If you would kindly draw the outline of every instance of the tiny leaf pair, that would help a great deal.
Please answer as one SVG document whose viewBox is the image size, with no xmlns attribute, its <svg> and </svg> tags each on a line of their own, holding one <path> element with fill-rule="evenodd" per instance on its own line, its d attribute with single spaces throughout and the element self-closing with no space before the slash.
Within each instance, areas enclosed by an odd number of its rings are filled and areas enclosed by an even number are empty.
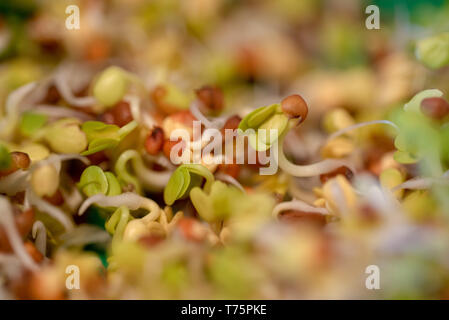
<svg viewBox="0 0 449 320">
<path fill-rule="evenodd" d="M 121 192 L 121 188 L 119 183 L 117 179 L 113 173 L 109 172 L 104 172 L 100 167 L 96 166 L 90 166 L 83 171 L 78 186 L 85 195 L 89 197 L 101 193 L 110 196 L 119 195 Z"/>
<path fill-rule="evenodd" d="M 137 127 L 137 121 L 131 121 L 126 125 L 121 128 L 115 125 L 110 124 L 106 124 L 102 122 L 98 121 L 88 121 L 83 124 L 81 128 L 85 133 L 87 137 L 88 143 L 88 149 L 80 154 L 83 155 L 88 155 L 107 149 L 116 147 L 124 137 Z"/>
<path fill-rule="evenodd" d="M 176 200 L 184 198 L 188 196 L 189 192 L 192 188 L 200 186 L 204 178 L 206 181 L 204 187 L 206 191 L 209 191 L 212 184 L 214 180 L 213 174 L 205 167 L 199 164 L 183 164 L 176 169 L 173 173 L 169 180 L 167 185 L 164 190 L 164 200 L 167 205 L 172 205 Z"/>
<path fill-rule="evenodd" d="M 202 219 L 208 222 L 214 222 L 226 219 L 232 213 L 232 202 L 237 200 L 242 195 L 241 191 L 234 187 L 228 186 L 224 183 L 220 181 L 215 181 L 212 185 L 209 194 L 198 187 L 193 188 L 190 193 L 190 198 L 192 203 Z"/>
<path fill-rule="evenodd" d="M 269 149 L 273 143 L 275 143 L 287 130 L 289 120 L 282 110 L 280 104 L 274 104 L 269 106 L 259 108 L 253 111 L 243 118 L 238 127 L 240 134 L 248 134 L 250 144 L 256 151 L 264 151 Z"/>
</svg>

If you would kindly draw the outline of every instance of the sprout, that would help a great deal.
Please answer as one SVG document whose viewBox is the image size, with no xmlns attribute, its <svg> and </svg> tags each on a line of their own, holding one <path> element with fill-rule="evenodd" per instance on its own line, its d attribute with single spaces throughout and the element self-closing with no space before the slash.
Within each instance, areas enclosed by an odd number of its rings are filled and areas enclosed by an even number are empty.
<svg viewBox="0 0 449 320">
<path fill-rule="evenodd" d="M 199 164 L 183 164 L 176 169 L 171 176 L 169 181 L 167 185 L 164 190 L 164 200 L 167 205 L 172 205 L 176 200 L 181 199 L 188 195 L 190 190 L 195 187 L 199 186 L 202 182 L 202 178 L 205 178 L 206 182 L 203 188 L 209 193 L 211 186 L 214 181 L 214 177 L 212 173 L 205 167 Z"/>
<path fill-rule="evenodd" d="M 324 208 L 320 208 L 312 206 L 303 201 L 297 199 L 293 199 L 295 200 L 282 202 L 276 205 L 273 209 L 273 214 L 272 212 L 273 217 L 277 218 L 282 211 L 291 210 L 295 210 L 307 213 L 318 213 L 324 215 L 329 215 L 329 214 L 328 210 Z"/>
<path fill-rule="evenodd" d="M 126 206 L 120 206 L 110 217 L 108 221 L 107 221 L 105 225 L 105 229 L 112 235 L 113 235 L 112 240 L 112 250 L 114 253 L 117 244 L 121 242 L 127 225 L 133 218 L 129 210 Z"/>
<path fill-rule="evenodd" d="M 274 104 L 269 106 L 259 108 L 253 111 L 243 118 L 238 127 L 240 134 L 244 134 L 249 131 L 249 142 L 254 149 L 258 151 L 265 151 L 269 149 L 273 143 L 275 143 L 286 131 L 289 119 L 283 112 L 280 104 Z"/>
<path fill-rule="evenodd" d="M 79 153 L 86 149 L 87 145 L 87 139 L 85 133 L 80 129 L 79 125 L 80 123 L 78 119 L 72 118 L 66 118 L 57 121 L 53 123 L 45 129 L 44 135 L 45 139 L 53 150 L 59 153 Z"/>
<path fill-rule="evenodd" d="M 204 192 L 201 188 L 197 187 L 192 188 L 190 192 L 190 198 L 195 208 L 202 219 L 208 222 L 218 222 L 227 218 L 232 212 L 232 202 L 237 200 L 242 193 L 240 190 L 232 186 L 229 186 L 220 181 L 214 181 L 211 186 L 210 192 Z"/>
<path fill-rule="evenodd" d="M 396 137 L 394 142 L 397 150 L 394 155 L 394 159 L 400 163 L 413 163 L 423 159 L 429 164 L 432 162 L 432 165 L 426 165 L 427 170 L 432 170 L 436 176 L 441 175 L 443 171 L 441 167 L 440 159 L 444 148 L 442 131 L 438 128 L 430 118 L 424 116 L 421 110 L 421 102 L 425 99 L 433 97 L 441 97 L 442 92 L 435 89 L 423 91 L 414 96 L 405 106 L 403 110 L 396 112 L 394 121 L 399 127 L 399 133 Z"/>
<path fill-rule="evenodd" d="M 119 183 L 117 179 L 112 172 L 104 172 L 100 167 L 96 166 L 90 166 L 84 170 L 81 176 L 78 186 L 82 191 L 85 195 L 89 197 L 94 195 L 100 193 L 111 196 L 117 195 L 121 193 L 121 188 Z"/>
<path fill-rule="evenodd" d="M 0 170 L 4 170 L 10 168 L 12 161 L 11 156 L 8 150 L 4 145 L 0 144 Z"/>
<path fill-rule="evenodd" d="M 152 219 L 150 220 L 154 220 L 158 218 L 160 209 L 158 205 L 152 200 L 148 198 L 143 197 L 130 192 L 126 192 L 116 196 L 106 196 L 102 194 L 97 194 L 93 196 L 86 199 L 79 209 L 78 214 L 81 215 L 85 212 L 90 205 L 94 203 L 104 207 L 114 207 L 127 206 L 131 210 L 136 210 L 142 208 L 147 210 L 151 213 Z"/>
<path fill-rule="evenodd" d="M 274 143 L 279 143 L 278 163 L 282 170 L 294 176 L 305 177 L 318 175 L 332 171 L 342 166 L 346 166 L 355 171 L 350 164 L 343 160 L 327 159 L 314 164 L 301 166 L 291 163 L 286 157 L 283 151 L 283 142 L 288 129 L 292 128 L 295 124 L 302 122 L 302 117 L 306 117 L 307 113 L 304 109 L 304 101 L 302 98 L 298 103 L 294 103 L 289 99 L 282 100 L 282 105 L 276 104 L 256 109 L 242 119 L 239 125 L 239 133 L 246 135 L 245 131 L 249 130 L 249 142 L 254 149 L 258 151 L 264 151 L 270 149 Z M 299 96 L 295 94 L 293 100 L 297 100 Z M 285 105 L 285 101 L 289 101 L 288 109 Z M 265 134 L 269 130 L 269 137 Z M 283 110 L 289 111 L 286 115 Z M 249 129 L 253 129 L 252 133 Z"/>
<path fill-rule="evenodd" d="M 106 223 L 105 226 L 106 230 L 112 235 L 117 235 L 118 237 L 122 237 L 127 223 L 134 218 L 130 215 L 129 209 L 125 206 L 121 206 L 116 210 L 114 212 Z"/>
<path fill-rule="evenodd" d="M 419 61 L 420 61 L 429 68 L 436 69 L 449 65 L 449 32 L 444 33 L 423 39 L 417 42 L 416 47 L 416 55 Z"/>
<path fill-rule="evenodd" d="M 409 102 L 404 105 L 404 109 L 405 111 L 409 111 L 420 112 L 421 108 L 421 105 L 422 101 L 428 98 L 438 97 L 442 97 L 444 95 L 443 94 L 440 90 L 436 89 L 428 89 L 423 91 L 422 91 L 415 95 Z"/>
<path fill-rule="evenodd" d="M 97 101 L 103 105 L 107 107 L 111 107 L 117 103 L 122 99 L 125 94 L 129 84 L 129 80 L 127 74 L 123 69 L 113 66 L 103 71 L 99 76 L 94 85 L 93 90 L 93 94 Z"/>
<path fill-rule="evenodd" d="M 39 129 L 43 127 L 47 120 L 47 115 L 31 112 L 25 112 L 22 116 L 19 128 L 22 134 L 29 137 L 36 133 Z"/>
<path fill-rule="evenodd" d="M 139 153 L 135 150 L 127 150 L 121 154 L 117 160 L 115 166 L 115 171 L 121 183 L 131 184 L 135 189 L 138 194 L 142 193 L 142 184 L 145 189 L 156 192 L 162 191 L 170 179 L 171 171 L 153 171 L 145 166 Z M 128 171 L 128 163 L 130 160 L 134 172 L 139 175 L 137 177 Z"/>
<path fill-rule="evenodd" d="M 132 121 L 127 124 L 121 128 L 115 125 L 110 124 L 106 124 L 102 122 L 98 121 L 87 121 L 81 126 L 82 131 L 86 134 L 88 143 L 88 150 L 83 152 L 82 151 L 82 155 L 88 155 L 107 149 L 116 147 L 120 142 L 126 136 L 137 127 L 137 121 Z"/>
</svg>

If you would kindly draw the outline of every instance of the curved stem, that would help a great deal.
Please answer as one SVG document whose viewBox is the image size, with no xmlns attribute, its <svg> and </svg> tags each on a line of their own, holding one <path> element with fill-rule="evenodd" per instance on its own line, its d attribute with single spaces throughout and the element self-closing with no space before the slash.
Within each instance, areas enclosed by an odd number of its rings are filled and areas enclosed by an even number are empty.
<svg viewBox="0 0 449 320">
<path fill-rule="evenodd" d="M 328 215 L 330 214 L 327 209 L 315 207 L 295 198 L 294 200 L 290 201 L 282 202 L 276 205 L 273 209 L 272 215 L 273 215 L 276 219 L 282 211 L 291 210 L 297 210 L 303 212 L 314 213 L 318 213 L 324 215 Z"/>
<path fill-rule="evenodd" d="M 331 134 L 327 139 L 327 141 L 329 141 L 350 131 L 363 127 L 375 124 L 385 124 L 389 125 L 399 131 L 399 129 L 397 125 L 392 122 L 388 120 L 372 120 L 374 121 L 369 121 L 355 124 L 344 128 L 337 131 Z"/>
<path fill-rule="evenodd" d="M 167 170 L 160 172 L 149 169 L 145 166 L 139 153 L 135 150 L 127 150 L 121 154 L 116 163 L 115 170 L 119 178 L 126 182 L 134 185 L 138 193 L 142 192 L 141 182 L 146 189 L 157 192 L 163 190 L 167 184 L 172 172 Z M 136 176 L 131 175 L 126 168 L 127 162 L 131 160 Z"/>
<path fill-rule="evenodd" d="M 354 172 L 356 171 L 353 165 L 346 160 L 336 159 L 326 159 L 316 163 L 307 165 L 298 165 L 294 164 L 287 159 L 284 153 L 283 144 L 285 136 L 279 140 L 278 163 L 281 169 L 287 173 L 294 176 L 299 177 L 310 177 L 319 175 L 331 172 L 342 166 L 346 166 L 347 167 Z"/>
<path fill-rule="evenodd" d="M 146 221 L 151 221 L 155 220 L 159 217 L 160 213 L 160 208 L 158 204 L 149 198 L 143 197 L 131 192 L 130 192 L 115 196 L 106 196 L 102 194 L 97 194 L 86 199 L 81 206 L 78 212 L 78 215 L 82 215 L 86 211 L 90 205 L 95 204 L 101 207 L 120 207 L 124 206 L 131 210 L 146 209 L 149 213 L 141 219 L 143 219 Z"/>
<path fill-rule="evenodd" d="M 23 241 L 17 229 L 14 219 L 12 207 L 9 201 L 6 197 L 0 196 L 0 209 L 2 214 L 0 216 L 0 225 L 2 225 L 5 232 L 7 236 L 9 242 L 15 254 L 23 264 L 24 266 L 33 271 L 37 271 L 39 268 L 38 266 L 31 257 L 28 253 L 24 246 Z"/>
</svg>

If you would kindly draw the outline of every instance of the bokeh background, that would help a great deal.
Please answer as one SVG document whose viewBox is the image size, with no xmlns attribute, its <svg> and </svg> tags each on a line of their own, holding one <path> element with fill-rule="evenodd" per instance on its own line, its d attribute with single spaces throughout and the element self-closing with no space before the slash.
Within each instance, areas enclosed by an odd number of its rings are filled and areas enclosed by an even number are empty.
<svg viewBox="0 0 449 320">
<path fill-rule="evenodd" d="M 187 93 L 206 84 L 216 84 L 224 90 L 226 114 L 278 102 L 288 94 L 299 93 L 307 100 L 310 108 L 308 121 L 298 129 L 297 136 L 304 143 L 302 147 L 290 147 L 290 156 L 298 162 L 315 158 L 325 137 L 317 128 L 326 128 L 326 115 L 333 110 L 343 110 L 357 122 L 387 118 L 391 111 L 401 106 L 420 90 L 436 87 L 447 93 L 449 89 L 449 69 L 430 70 L 417 61 L 415 54 L 415 41 L 449 29 L 449 1 L 445 0 L 359 0 L 152 0 L 2 0 L 0 4 L 0 100 L 2 104 L 11 91 L 33 80 L 43 79 L 61 66 L 76 64 L 70 84 L 80 96 L 86 93 L 82 78 L 84 70 L 99 71 L 110 65 L 118 65 L 140 76 L 150 90 L 160 83 L 171 83 Z M 272 254 L 261 259 L 280 262 L 273 267 L 281 276 L 275 280 L 283 289 L 278 291 L 269 280 L 254 293 L 248 291 L 252 284 L 247 276 L 258 264 L 239 251 L 226 252 L 218 257 L 217 277 L 220 288 L 218 297 L 307 298 L 440 298 L 449 296 L 449 279 L 447 255 L 447 230 L 444 226 L 435 230 L 418 229 L 402 237 L 397 229 L 384 229 L 374 236 L 368 231 L 349 234 L 334 247 L 337 257 L 322 254 L 333 240 L 321 234 L 310 233 L 288 233 L 284 242 L 276 242 L 275 236 L 265 244 Z M 373 129 L 368 133 L 377 139 L 364 141 L 360 158 L 368 171 L 378 175 L 382 168 L 381 157 L 394 149 L 391 138 Z M 382 292 L 366 292 L 364 285 L 364 266 L 374 262 L 383 266 L 386 276 L 382 283 Z M 204 297 L 207 292 L 200 283 L 178 295 L 159 295 L 144 287 L 142 297 L 131 291 L 128 297 L 170 298 Z M 367 30 L 365 26 L 365 8 L 372 3 L 380 8 L 380 30 Z M 80 7 L 81 30 L 67 30 L 65 8 L 73 3 Z M 412 213 L 410 219 L 418 225 L 429 224 L 428 206 Z M 303 291 L 289 290 L 289 282 L 297 277 Z M 307 187 L 307 181 L 301 181 L 301 187 Z M 200 251 L 190 253 L 201 255 Z"/>
</svg>

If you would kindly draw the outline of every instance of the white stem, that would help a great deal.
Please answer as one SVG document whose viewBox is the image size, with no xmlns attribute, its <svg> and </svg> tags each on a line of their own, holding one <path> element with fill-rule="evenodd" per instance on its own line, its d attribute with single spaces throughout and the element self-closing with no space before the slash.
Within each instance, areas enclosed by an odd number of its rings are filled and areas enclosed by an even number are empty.
<svg viewBox="0 0 449 320">
<path fill-rule="evenodd" d="M 6 176 L 7 177 L 0 178 L 0 193 L 4 193 L 10 196 L 14 195 L 21 191 L 25 190 L 28 184 L 27 179 L 29 175 L 29 171 L 18 170 L 14 172 Z"/>
<path fill-rule="evenodd" d="M 445 186 L 449 185 L 449 180 L 447 176 L 443 175 L 442 177 L 438 178 L 428 177 L 411 179 L 397 186 L 392 189 L 392 192 L 403 189 L 419 190 L 428 189 L 432 187 L 432 185 L 445 185 Z"/>
<path fill-rule="evenodd" d="M 67 74 L 66 76 L 67 70 L 59 70 L 55 75 L 54 83 L 59 92 L 64 99 L 66 101 L 73 106 L 83 108 L 91 106 L 96 104 L 96 99 L 92 97 L 76 97 L 72 92 L 70 87 L 67 82 Z"/>
<path fill-rule="evenodd" d="M 331 214 L 326 209 L 322 208 L 318 208 L 310 205 L 305 202 L 304 202 L 300 200 L 296 199 L 294 200 L 280 203 L 275 206 L 272 213 L 273 217 L 277 218 L 282 211 L 291 210 L 295 210 L 303 212 L 318 213 L 323 215 L 327 215 Z"/>
<path fill-rule="evenodd" d="M 46 251 L 47 235 L 45 226 L 41 221 L 37 220 L 33 225 L 32 230 L 32 236 L 35 240 L 35 245 L 39 252 L 44 256 L 46 255 Z"/>
<path fill-rule="evenodd" d="M 23 264 L 25 267 L 33 271 L 37 271 L 39 268 L 38 266 L 31 257 L 28 253 L 23 244 L 23 241 L 18 231 L 14 220 L 13 211 L 10 203 L 6 197 L 0 196 L 0 223 L 3 227 L 13 251 Z"/>
<path fill-rule="evenodd" d="M 390 121 L 386 120 L 374 120 L 372 121 L 364 122 L 352 125 L 339 130 L 333 133 L 328 137 L 327 141 L 329 141 L 350 131 L 363 127 L 376 124 L 386 124 L 391 126 L 397 130 L 398 131 L 400 130 L 399 129 L 397 125 Z"/>
<path fill-rule="evenodd" d="M 115 207 L 126 206 L 128 209 L 133 210 L 141 209 L 142 208 L 147 210 L 150 212 L 144 218 L 151 221 L 155 220 L 159 217 L 160 213 L 160 208 L 157 203 L 150 199 L 138 195 L 134 193 L 129 192 L 114 196 L 106 196 L 102 194 L 98 194 L 88 198 L 84 202 L 81 206 L 79 210 L 78 214 L 81 215 L 87 210 L 90 205 L 96 204 L 103 207 Z"/>
<path fill-rule="evenodd" d="M 225 123 L 226 120 L 223 118 L 216 118 L 212 121 L 207 118 L 207 117 L 203 115 L 199 108 L 199 103 L 201 103 L 197 100 L 196 100 L 194 101 L 193 101 L 190 107 L 190 111 L 195 118 L 199 120 L 202 124 L 204 124 L 206 128 L 210 128 L 221 129 Z"/>
<path fill-rule="evenodd" d="M 30 92 L 36 88 L 37 84 L 33 82 L 20 87 L 8 95 L 5 108 L 6 114 L 0 122 L 0 137 L 7 137 L 12 134 L 15 127 L 19 118 L 19 109 L 23 100 Z"/>
<path fill-rule="evenodd" d="M 149 169 L 145 166 L 143 162 L 139 153 L 135 150 L 127 150 L 121 154 L 119 158 L 116 163 L 120 168 L 115 171 L 120 171 L 122 175 L 124 175 L 130 180 L 134 179 L 126 170 L 126 163 L 131 160 L 137 179 L 143 184 L 146 189 L 153 191 L 160 191 L 164 189 L 168 182 L 172 172 L 168 170 L 160 172 Z"/>
<path fill-rule="evenodd" d="M 279 142 L 280 145 L 279 150 L 278 163 L 281 169 L 287 173 L 294 176 L 299 177 L 310 177 L 319 175 L 331 172 L 335 170 L 340 167 L 345 166 L 354 172 L 356 171 L 353 165 L 346 160 L 334 159 L 326 159 L 316 163 L 307 165 L 297 165 L 290 162 L 286 157 L 284 153 L 283 147 L 283 143 L 284 137 Z"/>
<path fill-rule="evenodd" d="M 67 231 L 73 229 L 74 224 L 67 214 L 59 208 L 42 199 L 34 193 L 34 192 L 30 186 L 26 191 L 26 196 L 30 204 L 36 207 L 38 210 L 48 214 L 62 224 Z"/>
<path fill-rule="evenodd" d="M 90 120 L 94 120 L 94 117 L 86 113 L 78 111 L 65 107 L 58 106 L 54 105 L 41 104 L 29 109 L 34 112 L 41 113 L 46 115 L 53 119 L 56 119 L 68 117 L 72 117 L 77 118 L 84 121 Z"/>
</svg>

